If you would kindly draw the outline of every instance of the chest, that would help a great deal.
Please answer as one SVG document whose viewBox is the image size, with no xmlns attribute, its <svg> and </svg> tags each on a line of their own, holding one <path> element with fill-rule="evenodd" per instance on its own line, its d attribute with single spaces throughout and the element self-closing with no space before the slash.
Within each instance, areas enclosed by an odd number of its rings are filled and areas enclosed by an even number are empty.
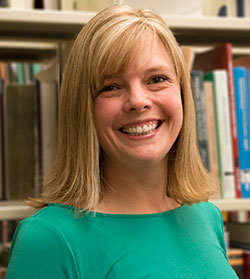
<svg viewBox="0 0 250 279">
<path fill-rule="evenodd" d="M 86 260 L 82 271 L 86 276 L 86 268 L 88 272 L 86 278 L 126 279 L 131 278 L 135 279 L 144 278 L 152 279 L 169 278 L 173 279 L 177 278 L 188 279 L 209 278 L 214 279 L 229 278 L 237 278 L 227 261 L 224 251 L 216 235 L 200 230 L 200 232 L 189 230 L 177 230 L 171 226 L 171 229 L 162 227 L 160 228 L 150 227 L 138 230 L 132 227 L 117 231 L 111 231 L 107 233 L 100 232 L 94 237 L 95 241 L 91 245 L 87 252 Z"/>
</svg>

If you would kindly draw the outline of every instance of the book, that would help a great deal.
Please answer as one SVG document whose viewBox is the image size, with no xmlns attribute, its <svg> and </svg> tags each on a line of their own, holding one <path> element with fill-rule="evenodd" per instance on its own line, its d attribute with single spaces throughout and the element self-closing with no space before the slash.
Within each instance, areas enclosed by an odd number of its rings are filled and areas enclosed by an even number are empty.
<svg viewBox="0 0 250 279">
<path fill-rule="evenodd" d="M 16 63 L 16 70 L 17 80 L 18 84 L 23 84 L 25 83 L 24 68 L 24 64 L 22 63 Z"/>
<path fill-rule="evenodd" d="M 244 0 L 236 0 L 237 10 L 237 16 L 240 17 L 244 17 Z"/>
<path fill-rule="evenodd" d="M 58 113 L 57 115 L 58 107 L 58 82 L 59 76 L 58 65 L 57 61 L 54 59 L 43 65 L 43 70 L 35 74 L 35 78 L 37 81 L 37 91 L 39 103 L 40 129 L 40 141 L 41 163 L 41 173 L 42 177 L 47 175 L 54 161 L 56 153 L 57 143 L 57 133 Z"/>
<path fill-rule="evenodd" d="M 236 16 L 239 17 L 249 17 L 250 15 L 250 1 L 248 0 L 236 0 Z"/>
<path fill-rule="evenodd" d="M 238 136 L 239 156 L 240 178 L 242 197 L 247 198 L 245 197 L 250 197 L 250 107 L 249 100 L 250 96 L 249 91 L 250 79 L 250 73 L 243 67 L 234 67 L 234 75 L 236 103 L 236 108 L 237 126 Z"/>
<path fill-rule="evenodd" d="M 206 106 L 206 117 L 208 141 L 208 147 L 210 166 L 210 170 L 211 172 L 214 176 L 219 178 L 218 161 L 217 152 L 216 137 L 215 116 L 214 108 L 213 91 L 213 83 L 209 81 L 204 81 L 205 104 Z M 220 195 L 215 195 L 210 198 L 216 199 L 221 199 Z"/>
<path fill-rule="evenodd" d="M 249 279 L 250 277 L 250 249 L 244 249 L 243 252 L 243 273 L 244 277 L 242 278 L 246 279 Z"/>
<path fill-rule="evenodd" d="M 43 3 L 44 9 L 49 10 L 55 10 L 59 9 L 59 1 L 57 0 L 44 0 Z"/>
<path fill-rule="evenodd" d="M 9 0 L 9 7 L 13 9 L 32 9 L 33 7 L 33 0 Z"/>
<path fill-rule="evenodd" d="M 4 132 L 5 152 L 5 156 L 4 160 L 5 164 L 5 185 L 3 185 L 4 189 L 4 199 L 11 200 L 23 200 L 30 196 L 34 196 L 34 192 L 37 182 L 37 116 L 36 89 L 35 85 L 26 85 L 10 84 L 6 83 L 4 87 L 3 98 Z"/>
<path fill-rule="evenodd" d="M 205 80 L 213 82 L 214 112 L 215 110 L 216 136 L 216 140 L 218 161 L 218 165 L 219 175 L 221 187 L 221 198 L 235 198 L 236 196 L 235 191 L 233 163 L 232 144 L 231 137 L 229 113 L 228 79 L 226 70 L 213 70 L 215 71 L 205 74 Z"/>
<path fill-rule="evenodd" d="M 41 81 L 38 86 L 38 90 L 40 107 L 41 135 L 41 152 L 42 176 L 46 176 L 48 173 L 54 161 L 56 153 L 57 141 L 57 108 L 58 104 L 57 87 L 57 81 L 49 82 Z"/>
<path fill-rule="evenodd" d="M 0 6 L 1 8 L 6 7 L 8 7 L 8 1 L 6 0 L 0 0 Z"/>
<path fill-rule="evenodd" d="M 195 71 L 191 71 L 191 84 L 194 102 L 195 103 L 196 119 L 197 140 L 198 144 L 199 151 L 203 162 L 207 169 L 210 170 L 209 154 L 208 145 L 207 121 L 206 116 L 206 112 L 205 95 L 203 83 L 204 77 L 203 71 L 197 71 L 199 70 Z"/>
<path fill-rule="evenodd" d="M 205 52 L 197 54 L 194 59 L 193 69 L 203 70 L 205 72 L 210 72 L 216 69 L 224 69 L 227 71 L 228 87 L 229 103 L 230 111 L 229 115 L 231 128 L 230 127 L 231 133 L 231 137 L 233 152 L 233 164 L 235 184 L 236 196 L 237 198 L 241 198 L 242 194 L 241 193 L 240 177 L 239 168 L 239 160 L 238 139 L 236 121 L 235 100 L 233 72 L 233 64 L 232 45 L 228 43 L 220 45 Z"/>
<path fill-rule="evenodd" d="M 34 0 L 34 4 L 33 4 L 35 9 L 44 9 L 44 1 L 42 0 Z"/>
</svg>

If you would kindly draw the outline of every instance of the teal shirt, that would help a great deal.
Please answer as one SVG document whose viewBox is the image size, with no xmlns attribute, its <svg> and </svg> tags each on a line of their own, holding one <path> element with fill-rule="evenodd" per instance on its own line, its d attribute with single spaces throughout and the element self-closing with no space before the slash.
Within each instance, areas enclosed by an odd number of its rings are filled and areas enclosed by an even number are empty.
<svg viewBox="0 0 250 279">
<path fill-rule="evenodd" d="M 78 217 L 74 217 L 74 208 L 66 205 L 58 204 L 52 204 L 41 210 L 33 216 L 22 221 L 17 228 L 13 239 L 6 279 L 100 279 L 104 278 L 113 279 L 159 279 L 164 278 L 177 279 L 220 279 L 225 278 L 229 279 L 238 278 L 228 262 L 224 243 L 222 218 L 218 209 L 211 203 L 202 202 L 191 206 L 186 205 L 170 211 L 152 214 L 126 215 L 97 213 L 95 217 L 92 213 Z"/>
</svg>

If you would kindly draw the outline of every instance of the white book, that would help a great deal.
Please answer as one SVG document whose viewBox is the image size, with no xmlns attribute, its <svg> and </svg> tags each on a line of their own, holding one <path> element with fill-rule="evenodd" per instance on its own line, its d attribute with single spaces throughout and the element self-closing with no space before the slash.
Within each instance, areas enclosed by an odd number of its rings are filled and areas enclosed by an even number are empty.
<svg viewBox="0 0 250 279">
<path fill-rule="evenodd" d="M 41 121 L 42 143 L 42 163 L 43 175 L 47 175 L 55 159 L 56 150 L 57 144 L 57 84 L 54 80 L 54 82 L 40 82 L 40 91 L 41 113 Z"/>
<path fill-rule="evenodd" d="M 9 7 L 13 9 L 33 9 L 33 0 L 10 0 L 9 3 Z"/>
<path fill-rule="evenodd" d="M 226 70 L 213 70 L 214 91 L 215 115 L 217 123 L 217 144 L 219 152 L 220 169 L 222 182 L 222 192 L 223 198 L 236 198 L 235 188 L 234 177 L 233 158 L 232 149 L 231 130 L 230 119 L 229 102 L 228 83 L 228 78 Z"/>
<path fill-rule="evenodd" d="M 43 175 L 46 175 L 50 169 L 54 161 L 56 152 L 57 144 L 57 133 L 58 111 L 58 90 L 57 86 L 58 82 L 58 62 L 54 59 L 47 63 L 43 65 L 43 70 L 35 75 L 35 76 L 40 83 L 40 103 L 41 135 L 41 139 L 42 143 L 41 147 L 42 151 L 42 169 Z"/>
</svg>

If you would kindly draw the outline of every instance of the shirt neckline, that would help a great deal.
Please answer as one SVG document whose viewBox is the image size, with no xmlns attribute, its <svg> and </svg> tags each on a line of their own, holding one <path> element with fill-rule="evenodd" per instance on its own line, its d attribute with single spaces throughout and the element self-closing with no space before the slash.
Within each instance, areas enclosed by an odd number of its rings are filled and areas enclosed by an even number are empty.
<svg viewBox="0 0 250 279">
<path fill-rule="evenodd" d="M 152 213 L 132 214 L 122 214 L 98 212 L 92 211 L 88 211 L 80 210 L 80 215 L 88 216 L 92 216 L 104 218 L 122 218 L 133 219 L 158 218 L 172 215 L 177 214 L 191 206 L 186 204 L 185 204 L 174 209 L 162 212 L 156 213 Z M 73 206 L 65 204 L 59 203 L 53 203 L 48 205 L 53 205 L 62 207 L 73 210 L 73 211 L 78 209 L 77 208 Z"/>
</svg>

